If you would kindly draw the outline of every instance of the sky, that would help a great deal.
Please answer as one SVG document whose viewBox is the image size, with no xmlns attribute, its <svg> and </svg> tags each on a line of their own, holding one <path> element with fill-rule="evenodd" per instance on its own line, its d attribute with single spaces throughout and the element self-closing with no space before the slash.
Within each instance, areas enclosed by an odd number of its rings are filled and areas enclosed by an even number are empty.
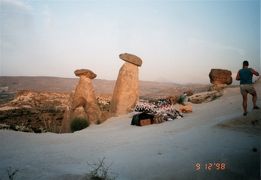
<svg viewBox="0 0 261 180">
<path fill-rule="evenodd" d="M 208 74 L 212 68 L 228 69 L 235 75 L 241 67 L 244 60 L 248 60 L 251 67 L 260 72 L 261 68 L 260 61 L 260 0 L 251 0 L 241 1 L 233 0 L 205 1 L 193 0 L 187 1 L 169 0 L 45 0 L 0 0 L 0 76 L 42 76 L 75 77 L 74 70 L 83 68 L 91 70 L 96 73 L 98 79 L 115 80 L 124 61 L 119 59 L 119 54 L 127 52 L 138 56 L 144 61 L 139 70 L 139 80 L 183 83 L 209 83 Z"/>
</svg>

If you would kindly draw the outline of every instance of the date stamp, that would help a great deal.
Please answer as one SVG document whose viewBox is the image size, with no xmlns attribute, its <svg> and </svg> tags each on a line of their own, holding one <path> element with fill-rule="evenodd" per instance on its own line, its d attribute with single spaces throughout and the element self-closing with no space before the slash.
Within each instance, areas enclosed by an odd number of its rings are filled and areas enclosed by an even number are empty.
<svg viewBox="0 0 261 180">
<path fill-rule="evenodd" d="M 226 170 L 227 166 L 226 168 L 226 163 L 222 162 L 207 162 L 205 163 L 195 163 L 194 166 L 195 170 L 198 171 L 204 170 L 205 171 L 222 171 Z"/>
</svg>

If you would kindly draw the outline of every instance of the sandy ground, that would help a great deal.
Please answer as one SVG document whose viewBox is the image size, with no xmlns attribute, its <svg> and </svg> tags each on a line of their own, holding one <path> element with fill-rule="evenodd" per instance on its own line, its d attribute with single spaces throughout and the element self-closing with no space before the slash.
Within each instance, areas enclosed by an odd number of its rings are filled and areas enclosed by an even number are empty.
<svg viewBox="0 0 261 180">
<path fill-rule="evenodd" d="M 227 88 L 223 97 L 209 103 L 196 105 L 193 106 L 194 113 L 186 114 L 184 118 L 155 125 L 140 127 L 130 125 L 132 114 L 120 117 L 112 118 L 100 125 L 94 125 L 84 130 L 70 134 L 55 134 L 51 133 L 41 134 L 34 134 L 2 130 L 0 132 L 0 179 L 8 179 L 7 174 L 8 167 L 19 170 L 14 179 L 39 180 L 49 179 L 57 180 L 81 179 L 90 169 L 89 163 L 94 163 L 101 159 L 105 158 L 105 164 L 110 165 L 111 176 L 115 176 L 121 180 L 129 179 L 138 180 L 157 180 L 196 179 L 200 180 L 205 179 L 227 179 L 231 180 L 248 179 L 260 179 L 260 129 L 261 119 L 260 110 L 252 111 L 252 104 L 249 97 L 249 113 L 247 117 L 242 117 L 241 98 L 239 88 Z M 208 163 L 223 163 L 225 166 L 224 170 L 218 170 L 213 167 L 206 170 L 204 165 Z M 258 105 L 261 106 L 261 82 L 257 81 L 256 88 L 259 96 Z M 195 168 L 196 162 L 201 165 L 200 171 Z M 251 121 L 255 121 L 254 125 Z"/>
</svg>

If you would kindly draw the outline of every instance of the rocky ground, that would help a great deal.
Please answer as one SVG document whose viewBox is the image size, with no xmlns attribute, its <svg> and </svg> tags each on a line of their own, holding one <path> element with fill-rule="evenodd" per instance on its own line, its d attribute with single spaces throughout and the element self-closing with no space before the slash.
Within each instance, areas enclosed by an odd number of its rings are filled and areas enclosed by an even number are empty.
<svg viewBox="0 0 261 180">
<path fill-rule="evenodd" d="M 39 133 L 44 132 L 54 132 L 58 133 L 60 131 L 60 127 L 63 119 L 63 115 L 66 107 L 68 103 L 69 94 L 63 93 L 39 92 L 31 91 L 19 91 L 14 99 L 6 103 L 0 105 L 0 124 L 1 124 L 0 128 L 4 128 L 11 129 L 18 131 L 31 132 Z"/>
<path fill-rule="evenodd" d="M 14 92 L 0 92 L 0 104 L 3 104 L 8 102 L 14 99 L 15 98 L 15 94 L 17 93 Z"/>
<path fill-rule="evenodd" d="M 31 132 L 37 133 L 48 132 L 53 132 L 58 133 L 60 132 L 65 110 L 69 102 L 70 94 L 68 93 L 41 92 L 34 91 L 20 91 L 15 95 L 11 95 L 14 97 L 7 99 L 5 99 L 4 103 L 0 103 L 0 129 L 11 129 L 16 131 Z M 108 111 L 109 107 L 110 96 L 105 95 L 103 96 L 97 96 L 98 104 L 102 111 Z"/>
</svg>

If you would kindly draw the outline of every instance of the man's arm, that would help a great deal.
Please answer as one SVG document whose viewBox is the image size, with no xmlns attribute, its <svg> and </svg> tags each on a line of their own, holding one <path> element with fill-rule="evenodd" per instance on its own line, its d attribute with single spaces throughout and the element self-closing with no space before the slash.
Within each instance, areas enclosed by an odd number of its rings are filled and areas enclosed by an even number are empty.
<svg viewBox="0 0 261 180">
<path fill-rule="evenodd" d="M 251 67 L 251 71 L 254 75 L 259 76 L 259 73 L 253 69 Z"/>
<path fill-rule="evenodd" d="M 240 80 L 239 70 L 236 77 L 236 80 Z"/>
</svg>

